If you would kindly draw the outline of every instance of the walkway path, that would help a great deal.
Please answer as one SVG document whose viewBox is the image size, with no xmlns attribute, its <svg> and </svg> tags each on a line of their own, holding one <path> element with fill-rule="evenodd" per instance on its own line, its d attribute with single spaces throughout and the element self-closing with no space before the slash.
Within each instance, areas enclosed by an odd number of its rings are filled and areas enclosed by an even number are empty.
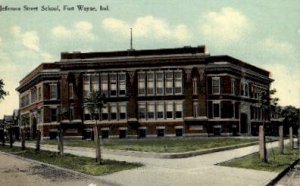
<svg viewBox="0 0 300 186">
<path fill-rule="evenodd" d="M 136 186 L 141 185 L 145 186 L 160 185 L 166 186 L 170 185 L 174 186 L 189 185 L 238 185 L 265 185 L 278 174 L 273 172 L 259 171 L 246 169 L 225 167 L 216 165 L 215 164 L 235 158 L 241 157 L 258 151 L 258 145 L 255 145 L 247 147 L 203 155 L 188 158 L 176 159 L 159 159 L 111 154 L 103 153 L 103 159 L 111 159 L 130 162 L 139 162 L 145 164 L 145 166 L 137 169 L 123 171 L 108 175 L 98 177 L 102 180 L 120 185 Z M 64 152 L 82 156 L 94 157 L 94 149 L 71 147 L 66 147 Z M 57 150 L 57 146 L 43 145 L 41 149 L 50 150 Z M 267 145 L 268 148 L 277 147 L 278 142 L 274 142 Z"/>
</svg>

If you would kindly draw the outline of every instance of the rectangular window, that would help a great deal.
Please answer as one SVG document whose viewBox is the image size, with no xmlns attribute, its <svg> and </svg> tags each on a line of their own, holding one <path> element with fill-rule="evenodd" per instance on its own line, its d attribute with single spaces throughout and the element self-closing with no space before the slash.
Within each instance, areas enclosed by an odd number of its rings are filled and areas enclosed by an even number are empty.
<svg viewBox="0 0 300 186">
<path fill-rule="evenodd" d="M 221 108 L 221 118 L 233 118 L 234 116 L 234 108 L 233 108 L 234 106 L 231 101 L 222 101 Z"/>
<path fill-rule="evenodd" d="M 159 95 L 163 95 L 164 93 L 164 76 L 163 72 L 157 72 L 156 75 L 156 94 Z"/>
<path fill-rule="evenodd" d="M 94 92 L 99 91 L 99 76 L 98 75 L 95 75 L 91 76 L 92 87 L 92 91 Z"/>
<path fill-rule="evenodd" d="M 117 95 L 117 75 L 115 74 L 110 74 L 110 96 L 112 97 L 116 97 Z"/>
<path fill-rule="evenodd" d="M 41 87 L 38 87 L 38 99 L 41 100 L 42 100 L 42 91 Z"/>
<path fill-rule="evenodd" d="M 164 105 L 165 104 L 161 103 L 158 102 L 156 106 L 157 119 L 164 119 Z"/>
<path fill-rule="evenodd" d="M 168 95 L 172 95 L 173 93 L 173 72 L 171 71 L 167 71 L 165 74 L 165 87 L 166 85 L 165 89 L 165 93 Z"/>
<path fill-rule="evenodd" d="M 197 95 L 198 93 L 198 86 L 197 88 L 198 84 L 197 86 L 197 80 L 195 77 L 193 80 L 193 95 Z"/>
<path fill-rule="evenodd" d="M 74 107 L 70 107 L 69 112 L 69 118 L 70 120 L 74 120 Z"/>
<path fill-rule="evenodd" d="M 173 119 L 174 118 L 173 115 L 173 109 L 174 105 L 173 107 L 173 102 L 168 102 L 166 105 L 166 118 L 169 119 Z"/>
<path fill-rule="evenodd" d="M 113 104 L 111 104 L 110 107 L 110 120 L 117 120 L 117 105 Z"/>
<path fill-rule="evenodd" d="M 182 72 L 180 71 L 176 71 L 174 72 L 175 80 L 175 94 L 182 94 Z"/>
<path fill-rule="evenodd" d="M 240 92 L 241 96 L 244 96 L 245 94 L 245 85 L 246 84 L 242 83 L 240 85 Z"/>
<path fill-rule="evenodd" d="M 215 118 L 219 118 L 220 116 L 220 104 L 218 103 L 213 103 L 213 117 Z"/>
<path fill-rule="evenodd" d="M 31 89 L 31 103 L 33 103 L 37 101 L 37 89 L 34 87 L 35 88 Z"/>
<path fill-rule="evenodd" d="M 127 108 L 126 104 L 120 104 L 119 107 L 119 119 L 122 120 L 126 119 L 127 113 Z"/>
<path fill-rule="evenodd" d="M 139 119 L 146 119 L 146 104 L 144 103 L 139 103 L 138 108 L 139 115 Z"/>
<path fill-rule="evenodd" d="M 104 107 L 103 106 L 101 113 L 101 119 L 104 120 L 108 120 L 108 106 Z"/>
<path fill-rule="evenodd" d="M 90 87 L 90 76 L 88 75 L 84 75 L 83 78 L 83 96 L 84 98 L 88 98 L 90 95 L 91 90 Z"/>
<path fill-rule="evenodd" d="M 147 75 L 147 95 L 154 95 L 154 73 L 152 72 L 148 72 Z"/>
<path fill-rule="evenodd" d="M 73 95 L 74 97 L 73 92 L 73 83 L 70 83 L 69 86 L 69 98 L 72 99 L 73 99 Z"/>
<path fill-rule="evenodd" d="M 150 120 L 156 118 L 154 117 L 155 115 L 155 104 L 153 103 L 148 103 L 147 106 L 147 119 L 149 119 Z"/>
<path fill-rule="evenodd" d="M 125 73 L 121 73 L 119 74 L 118 75 L 118 80 L 119 86 L 118 84 L 119 88 L 118 88 L 119 90 L 119 96 L 125 96 L 126 94 L 126 75 Z"/>
<path fill-rule="evenodd" d="M 198 109 L 199 110 L 198 104 L 199 106 L 198 101 L 195 101 L 193 104 L 193 117 L 198 117 L 199 116 L 198 112 L 199 113 Z"/>
<path fill-rule="evenodd" d="M 215 94 L 220 94 L 220 77 L 213 77 L 212 80 L 212 93 Z"/>
<path fill-rule="evenodd" d="M 108 74 L 101 74 L 101 93 L 107 96 L 108 96 Z"/>
<path fill-rule="evenodd" d="M 51 121 L 53 122 L 57 122 L 58 120 L 58 118 L 57 109 L 53 108 L 51 110 Z"/>
<path fill-rule="evenodd" d="M 233 77 L 231 80 L 231 94 L 235 95 L 235 80 Z"/>
<path fill-rule="evenodd" d="M 176 102 L 175 105 L 175 118 L 182 118 L 183 107 L 183 103 L 181 102 Z"/>
<path fill-rule="evenodd" d="M 58 95 L 57 90 L 57 84 L 50 84 L 50 99 L 57 99 L 57 93 Z"/>
<path fill-rule="evenodd" d="M 91 116 L 89 110 L 86 108 L 84 108 L 84 120 L 91 120 Z"/>
<path fill-rule="evenodd" d="M 143 72 L 139 72 L 138 75 L 138 95 L 145 95 L 145 73 Z"/>
</svg>

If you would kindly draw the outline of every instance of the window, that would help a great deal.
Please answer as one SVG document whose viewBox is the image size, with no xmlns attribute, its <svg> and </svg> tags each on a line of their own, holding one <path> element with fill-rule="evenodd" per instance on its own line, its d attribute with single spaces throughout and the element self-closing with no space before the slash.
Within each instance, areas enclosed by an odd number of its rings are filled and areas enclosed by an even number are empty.
<svg viewBox="0 0 300 186">
<path fill-rule="evenodd" d="M 221 117 L 224 118 L 233 118 L 234 116 L 234 107 L 231 101 L 222 101 L 221 108 Z"/>
<path fill-rule="evenodd" d="M 70 107 L 69 112 L 69 118 L 70 120 L 74 120 L 74 107 Z"/>
<path fill-rule="evenodd" d="M 155 104 L 153 103 L 148 103 L 147 106 L 147 119 L 151 119 L 149 120 L 154 119 L 155 119 L 154 115 L 155 117 Z"/>
<path fill-rule="evenodd" d="M 138 95 L 145 95 L 145 73 L 143 72 L 139 72 L 138 75 Z"/>
<path fill-rule="evenodd" d="M 83 78 L 83 96 L 84 98 L 88 98 L 90 95 L 91 90 L 90 87 L 90 76 L 88 75 L 84 75 Z"/>
<path fill-rule="evenodd" d="M 233 77 L 231 80 L 231 92 L 234 96 L 235 94 L 235 80 Z"/>
<path fill-rule="evenodd" d="M 117 120 L 117 105 L 114 104 L 110 104 L 110 120 Z"/>
<path fill-rule="evenodd" d="M 159 137 L 163 137 L 164 135 L 164 130 L 166 129 L 160 128 L 158 129 L 157 130 L 157 136 Z"/>
<path fill-rule="evenodd" d="M 41 87 L 38 87 L 38 100 L 42 100 L 42 91 Z"/>
<path fill-rule="evenodd" d="M 218 103 L 213 103 L 213 117 L 215 118 L 219 118 L 220 116 L 220 104 Z"/>
<path fill-rule="evenodd" d="M 73 83 L 70 83 L 69 86 L 69 98 L 72 99 L 73 99 Z"/>
<path fill-rule="evenodd" d="M 84 108 L 84 120 L 91 120 L 91 116 L 89 110 L 86 108 Z"/>
<path fill-rule="evenodd" d="M 182 118 L 183 105 L 182 104 L 184 103 L 180 102 L 176 102 L 175 105 L 175 118 Z"/>
<path fill-rule="evenodd" d="M 56 108 L 52 108 L 51 111 L 51 121 L 54 122 L 58 121 L 58 115 L 57 117 L 58 113 L 57 115 L 57 109 Z"/>
<path fill-rule="evenodd" d="M 104 120 L 108 120 L 108 104 L 107 106 L 102 108 L 101 115 L 101 119 Z"/>
<path fill-rule="evenodd" d="M 172 95 L 173 93 L 173 72 L 167 71 L 165 74 L 165 84 L 166 88 L 165 86 L 165 91 L 167 95 Z"/>
<path fill-rule="evenodd" d="M 220 94 L 220 77 L 213 77 L 212 80 L 212 93 L 215 94 Z"/>
<path fill-rule="evenodd" d="M 162 103 L 157 103 L 156 107 L 157 119 L 164 119 L 164 104 Z"/>
<path fill-rule="evenodd" d="M 119 96 L 125 96 L 126 94 L 126 74 L 124 73 L 120 73 L 122 74 L 118 74 L 119 82 L 118 80 L 119 86 L 118 84 L 119 88 Z"/>
<path fill-rule="evenodd" d="M 166 118 L 169 119 L 173 119 L 173 102 L 168 102 L 166 105 Z"/>
<path fill-rule="evenodd" d="M 117 96 L 117 75 L 115 74 L 110 74 L 110 96 L 113 97 Z"/>
<path fill-rule="evenodd" d="M 159 95 L 163 95 L 164 93 L 164 76 L 163 72 L 157 72 L 156 75 L 156 94 Z"/>
<path fill-rule="evenodd" d="M 199 106 L 198 101 L 194 101 L 193 104 L 193 117 L 198 117 L 199 116 L 198 112 L 199 113 L 198 109 L 199 110 L 198 104 Z"/>
<path fill-rule="evenodd" d="M 147 95 L 154 95 L 154 73 L 152 72 L 148 72 L 147 75 Z"/>
<path fill-rule="evenodd" d="M 139 103 L 138 107 L 139 115 L 139 119 L 146 119 L 146 107 L 145 103 Z"/>
<path fill-rule="evenodd" d="M 126 114 L 127 116 L 126 112 L 127 114 L 127 109 L 126 104 L 120 104 L 119 107 L 119 119 L 121 120 L 126 119 Z"/>
<path fill-rule="evenodd" d="M 92 91 L 94 92 L 99 91 L 99 76 L 98 75 L 94 75 L 92 76 L 91 77 L 92 82 L 91 80 L 92 83 Z"/>
<path fill-rule="evenodd" d="M 182 72 L 180 71 L 176 71 L 174 72 L 175 80 L 175 94 L 182 94 Z"/>
<path fill-rule="evenodd" d="M 57 99 L 57 84 L 50 84 L 50 99 Z"/>
<path fill-rule="evenodd" d="M 108 96 L 108 74 L 101 74 L 101 93 L 107 96 Z"/>
<path fill-rule="evenodd" d="M 248 97 L 249 95 L 249 88 L 248 83 L 245 83 L 245 96 Z"/>
<path fill-rule="evenodd" d="M 31 103 L 33 103 L 37 101 L 37 89 L 34 87 L 35 88 L 31 89 Z"/>
<path fill-rule="evenodd" d="M 197 83 L 197 79 L 195 77 L 193 80 L 193 95 L 197 95 L 198 93 Z"/>
</svg>

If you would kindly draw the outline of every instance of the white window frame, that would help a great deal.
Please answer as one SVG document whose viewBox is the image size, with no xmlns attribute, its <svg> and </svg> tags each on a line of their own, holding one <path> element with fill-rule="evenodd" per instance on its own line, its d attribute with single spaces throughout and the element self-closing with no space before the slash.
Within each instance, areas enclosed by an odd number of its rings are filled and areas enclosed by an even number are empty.
<svg viewBox="0 0 300 186">
<path fill-rule="evenodd" d="M 147 91 L 146 91 L 148 96 L 152 96 L 155 95 L 155 75 L 153 71 L 149 71 L 148 73 L 147 71 Z M 152 88 L 152 92 L 153 93 L 149 92 L 150 88 L 150 84 L 152 84 L 151 90 Z M 150 80 L 150 76 L 151 74 L 152 78 Z"/>
<path fill-rule="evenodd" d="M 173 71 L 165 71 L 165 95 L 173 95 L 174 93 L 174 75 Z M 169 75 L 167 74 L 172 74 L 172 77 L 168 77 L 170 78 L 166 77 Z M 171 81 L 171 87 L 168 87 L 168 82 L 170 83 Z M 171 89 L 171 92 L 168 92 L 167 89 Z"/>
<path fill-rule="evenodd" d="M 145 96 L 146 94 L 146 79 L 145 81 L 146 73 L 144 72 L 138 72 L 138 95 L 141 96 Z M 145 76 L 143 77 L 145 78 L 141 78 L 141 75 Z M 143 90 L 143 92 L 139 91 L 142 90 Z"/>
<path fill-rule="evenodd" d="M 220 84 L 220 80 L 221 82 L 220 77 L 212 77 L 212 94 L 220 94 L 220 89 L 221 89 L 220 85 L 221 83 Z M 215 88 L 214 90 L 215 87 L 218 88 L 218 91 L 215 92 Z M 213 84 L 217 81 L 218 84 L 217 85 Z"/>
<path fill-rule="evenodd" d="M 156 95 L 164 95 L 165 90 L 164 83 L 164 72 L 162 71 L 157 71 L 155 75 L 156 79 L 156 91 L 155 89 Z M 161 80 L 159 77 L 158 79 L 158 74 L 161 74 L 162 76 Z M 159 94 L 158 89 L 162 89 L 162 92 L 160 93 Z M 160 88 L 159 84 L 163 84 L 162 85 Z"/>
<path fill-rule="evenodd" d="M 127 92 L 126 87 L 126 81 L 127 83 L 126 73 L 119 73 L 118 76 L 118 95 L 119 97 L 123 97 L 126 96 Z M 124 80 L 120 78 L 121 75 L 125 77 L 125 78 Z M 124 91 L 124 94 L 121 94 L 121 91 Z"/>
<path fill-rule="evenodd" d="M 173 91 L 175 95 L 181 95 L 183 92 L 183 80 L 182 82 L 183 77 L 182 79 L 183 74 L 181 70 L 176 70 L 175 72 L 174 70 L 173 76 L 174 82 L 174 86 L 173 90 L 174 89 Z M 175 75 L 176 73 L 180 73 L 180 77 L 176 77 Z M 180 92 L 176 92 L 176 88 L 180 88 Z M 180 85 L 180 87 L 177 87 L 176 84 L 179 83 Z"/>
</svg>

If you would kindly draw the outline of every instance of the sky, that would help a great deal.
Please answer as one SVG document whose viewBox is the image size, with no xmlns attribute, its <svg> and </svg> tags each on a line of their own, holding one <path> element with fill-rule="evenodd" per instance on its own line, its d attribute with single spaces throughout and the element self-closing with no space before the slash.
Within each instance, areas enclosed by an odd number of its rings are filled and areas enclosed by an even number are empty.
<svg viewBox="0 0 300 186">
<path fill-rule="evenodd" d="M 0 103 L 0 120 L 4 114 L 9 115 L 19 106 L 18 92 L 14 91 L 23 77 L 43 62 L 52 62 L 60 60 L 60 52 L 71 52 L 75 51 L 88 52 L 103 51 L 126 50 L 130 48 L 130 28 L 133 28 L 133 46 L 136 50 L 205 45 L 211 55 L 229 55 L 251 64 L 267 70 L 271 72 L 271 77 L 274 81 L 271 86 L 277 90 L 276 97 L 280 98 L 279 105 L 283 106 L 290 105 L 300 107 L 300 51 L 300 1 L 296 0 L 248 0 L 244 1 L 236 0 L 189 0 L 185 1 L 177 0 L 116 0 L 112 1 L 102 0 L 71 1 L 57 0 L 46 1 L 34 0 L 21 1 L 11 0 L 0 0 L 0 77 L 5 83 L 4 89 L 10 92 Z M 87 7 L 95 7 L 97 11 L 79 11 L 76 5 L 83 5 Z M 41 11 L 43 7 L 59 7 L 60 11 Z M 5 11 L 4 6 L 21 8 L 21 11 Z M 23 6 L 32 7 L 38 7 L 37 11 L 26 11 Z M 100 6 L 108 7 L 109 11 L 100 11 Z M 63 9 L 68 6 L 69 12 Z"/>
</svg>

